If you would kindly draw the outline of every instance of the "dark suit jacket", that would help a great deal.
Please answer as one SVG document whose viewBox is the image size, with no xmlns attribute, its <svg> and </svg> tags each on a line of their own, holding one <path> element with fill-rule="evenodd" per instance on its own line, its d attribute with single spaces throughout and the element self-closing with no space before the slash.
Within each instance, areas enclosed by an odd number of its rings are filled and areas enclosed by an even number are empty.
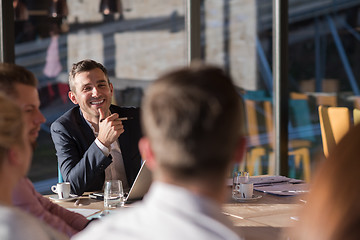
<svg viewBox="0 0 360 240">
<path fill-rule="evenodd" d="M 60 169 L 64 180 L 71 183 L 71 192 L 75 194 L 80 195 L 87 191 L 94 191 L 101 190 L 103 186 L 105 178 L 105 169 L 112 163 L 112 156 L 106 157 L 94 142 L 95 138 L 94 133 L 83 117 L 78 105 L 65 113 L 51 124 L 51 134 L 56 150 Z M 118 113 L 120 117 L 132 117 L 133 119 L 123 121 L 124 131 L 118 139 L 123 158 L 126 173 L 129 185 L 132 185 L 141 166 L 141 157 L 138 148 L 138 142 L 141 136 L 140 121 L 140 114 L 138 108 L 128 108 L 111 105 L 109 110 L 113 113 Z"/>
</svg>

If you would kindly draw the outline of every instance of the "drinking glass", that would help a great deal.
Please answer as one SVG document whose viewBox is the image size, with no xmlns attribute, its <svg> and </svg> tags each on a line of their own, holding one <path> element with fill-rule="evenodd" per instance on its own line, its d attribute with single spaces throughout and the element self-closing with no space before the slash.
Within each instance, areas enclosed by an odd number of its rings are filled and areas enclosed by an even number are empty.
<svg viewBox="0 0 360 240">
<path fill-rule="evenodd" d="M 239 197 L 243 197 L 242 194 L 242 192 L 241 185 L 250 183 L 249 182 L 249 173 L 247 172 L 235 172 L 233 177 L 233 181 L 232 194 L 233 198 L 237 199 Z M 248 195 L 251 193 L 247 194 Z M 252 197 L 252 192 L 251 195 Z M 250 190 L 249 191 L 250 193 Z"/>
<path fill-rule="evenodd" d="M 122 183 L 120 180 L 109 180 L 105 182 L 104 193 L 104 205 L 105 209 L 107 209 L 119 207 L 124 206 L 124 195 Z"/>
</svg>

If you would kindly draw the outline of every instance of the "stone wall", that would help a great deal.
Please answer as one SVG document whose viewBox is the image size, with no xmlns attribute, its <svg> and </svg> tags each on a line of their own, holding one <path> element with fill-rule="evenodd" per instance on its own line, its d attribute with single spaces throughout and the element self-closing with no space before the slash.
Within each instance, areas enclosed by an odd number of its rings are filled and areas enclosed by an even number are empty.
<svg viewBox="0 0 360 240">
<path fill-rule="evenodd" d="M 100 33 L 95 33 L 81 32 L 83 33 L 71 34 L 68 35 L 68 62 L 67 67 L 70 71 L 72 64 L 84 59 L 92 59 L 101 63 L 105 62 L 104 61 L 103 52 L 104 47 L 103 40 L 103 35 Z"/>
<path fill-rule="evenodd" d="M 152 31 L 150 32 L 128 32 L 117 34 L 115 34 L 116 52 L 116 63 L 115 74 L 117 78 L 152 80 L 156 78 L 160 74 L 170 68 L 186 65 L 185 38 L 184 31 L 173 33 L 166 31 Z"/>
<path fill-rule="evenodd" d="M 79 0 L 75 1 L 73 0 L 69 0 L 71 1 L 67 1 L 68 8 L 69 10 L 69 14 L 67 18 L 67 20 L 70 24 L 75 23 L 87 23 L 100 22 L 103 20 L 103 16 L 99 11 L 100 0 Z"/>
<path fill-rule="evenodd" d="M 229 70 L 234 79 L 236 85 L 248 90 L 256 90 L 256 84 L 256 2 L 252 0 L 222 1 L 213 0 L 205 0 L 205 35 L 206 47 L 205 49 L 206 61 L 218 64 L 223 65 L 228 61 Z M 228 25 L 224 20 L 224 13 L 227 13 L 228 19 Z M 228 8 L 223 4 L 229 3 Z M 228 44 L 225 49 L 226 44 Z"/>
<path fill-rule="evenodd" d="M 204 12 L 205 30 L 204 34 L 205 44 L 205 57 L 207 62 L 224 66 L 228 61 L 229 70 L 234 79 L 237 86 L 251 90 L 256 90 L 256 2 L 252 0 L 221 1 L 217 0 L 206 0 Z M 135 29 L 121 32 L 114 32 L 115 72 L 115 78 L 141 80 L 152 80 L 162 72 L 176 66 L 186 65 L 186 37 L 184 29 L 173 32 L 160 26 L 159 28 Z M 174 14 L 185 17 L 185 0 L 162 1 L 158 0 L 123 0 L 123 4 L 128 11 L 124 11 L 124 20 L 119 24 L 124 24 L 137 21 L 147 21 L 159 17 L 168 17 Z M 68 37 L 68 68 L 74 62 L 84 58 L 92 58 L 102 62 L 107 62 L 104 55 L 104 41 L 100 33 L 85 31 Z M 102 15 L 98 13 L 99 5 L 99 0 L 83 0 L 81 1 L 68 1 L 69 9 L 76 9 L 71 11 L 68 20 L 72 22 L 93 21 L 101 21 Z M 225 13 L 227 17 L 228 25 L 224 20 Z M 226 9 L 224 4 L 229 4 Z"/>
</svg>

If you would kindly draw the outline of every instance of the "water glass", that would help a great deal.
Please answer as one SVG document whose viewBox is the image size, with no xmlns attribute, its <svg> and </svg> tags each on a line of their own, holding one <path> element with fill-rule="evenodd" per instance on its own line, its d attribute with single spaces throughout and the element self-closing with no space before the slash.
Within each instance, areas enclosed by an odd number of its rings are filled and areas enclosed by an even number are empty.
<svg viewBox="0 0 360 240">
<path fill-rule="evenodd" d="M 248 188 L 250 188 L 249 182 L 249 173 L 247 172 L 235 172 L 233 178 L 232 194 L 233 198 L 238 198 L 239 196 L 238 197 L 239 193 L 241 198 L 242 196 L 244 199 L 243 195 L 244 190 L 246 193 L 246 196 L 250 195 L 250 189 L 249 189 L 245 191 L 244 189 L 247 187 Z M 252 193 L 251 191 L 251 195 L 250 199 L 252 197 Z M 246 185 L 246 186 L 245 186 L 241 186 L 245 184 Z M 252 192 L 252 189 L 251 190 Z"/>
<path fill-rule="evenodd" d="M 124 206 L 124 193 L 122 183 L 120 180 L 109 180 L 105 182 L 104 191 L 104 205 L 105 209 L 114 208 Z"/>
</svg>

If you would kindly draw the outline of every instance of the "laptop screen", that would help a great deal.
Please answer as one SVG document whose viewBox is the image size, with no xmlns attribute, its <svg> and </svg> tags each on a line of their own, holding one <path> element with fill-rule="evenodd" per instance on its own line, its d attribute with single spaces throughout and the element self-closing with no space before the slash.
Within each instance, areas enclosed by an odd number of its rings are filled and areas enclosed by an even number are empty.
<svg viewBox="0 0 360 240">
<path fill-rule="evenodd" d="M 152 175 L 151 171 L 147 168 L 145 164 L 146 160 L 144 160 L 139 171 L 131 188 L 127 197 L 126 201 L 133 201 L 142 199 L 149 189 L 152 182 Z"/>
</svg>

